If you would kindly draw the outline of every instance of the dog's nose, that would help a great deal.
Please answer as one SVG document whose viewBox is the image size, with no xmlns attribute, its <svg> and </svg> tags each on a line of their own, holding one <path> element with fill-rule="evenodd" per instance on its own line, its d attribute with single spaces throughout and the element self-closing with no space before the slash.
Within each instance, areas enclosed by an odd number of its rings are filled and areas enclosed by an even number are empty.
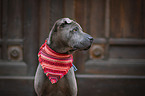
<svg viewBox="0 0 145 96">
<path fill-rule="evenodd" d="M 93 40 L 93 37 L 89 36 L 91 37 L 88 37 L 89 40 Z"/>
<path fill-rule="evenodd" d="M 92 43 L 93 41 L 93 37 L 89 36 L 88 38 Z"/>
</svg>

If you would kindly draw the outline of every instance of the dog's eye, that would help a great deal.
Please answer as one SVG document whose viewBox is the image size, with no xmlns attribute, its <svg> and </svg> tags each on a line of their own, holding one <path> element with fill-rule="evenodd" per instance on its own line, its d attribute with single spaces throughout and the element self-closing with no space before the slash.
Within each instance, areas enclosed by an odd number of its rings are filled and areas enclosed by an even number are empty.
<svg viewBox="0 0 145 96">
<path fill-rule="evenodd" d="M 77 32 L 77 28 L 76 28 L 71 31 L 76 32 Z"/>
</svg>

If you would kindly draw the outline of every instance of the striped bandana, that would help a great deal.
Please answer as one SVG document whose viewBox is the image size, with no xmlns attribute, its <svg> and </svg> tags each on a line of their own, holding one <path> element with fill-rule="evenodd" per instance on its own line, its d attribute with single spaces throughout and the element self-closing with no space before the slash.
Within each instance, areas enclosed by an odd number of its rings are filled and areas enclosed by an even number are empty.
<svg viewBox="0 0 145 96">
<path fill-rule="evenodd" d="M 40 64 L 42 67 L 44 72 L 51 82 L 52 84 L 57 83 L 57 81 L 63 77 L 63 76 L 67 74 L 70 69 L 73 65 L 72 63 L 73 61 L 73 57 L 72 55 L 64 54 L 57 53 L 54 51 L 46 44 L 47 40 L 46 40 L 44 44 L 40 47 L 40 52 L 39 50 L 38 56 Z"/>
</svg>

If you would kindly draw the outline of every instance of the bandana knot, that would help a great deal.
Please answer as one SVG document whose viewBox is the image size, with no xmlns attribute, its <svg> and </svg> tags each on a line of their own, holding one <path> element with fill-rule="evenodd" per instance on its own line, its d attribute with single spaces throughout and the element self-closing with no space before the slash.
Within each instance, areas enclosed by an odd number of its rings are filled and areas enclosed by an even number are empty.
<svg viewBox="0 0 145 96">
<path fill-rule="evenodd" d="M 53 83 L 57 83 L 57 81 L 63 77 L 63 76 L 67 74 L 70 69 L 73 65 L 72 63 L 73 61 L 73 57 L 71 53 L 71 55 L 65 54 L 61 54 L 54 51 L 46 44 L 47 40 L 46 40 L 44 44 L 40 47 L 40 52 L 39 50 L 38 56 L 40 64 L 42 67 L 44 72 L 51 82 L 53 85 Z"/>
</svg>

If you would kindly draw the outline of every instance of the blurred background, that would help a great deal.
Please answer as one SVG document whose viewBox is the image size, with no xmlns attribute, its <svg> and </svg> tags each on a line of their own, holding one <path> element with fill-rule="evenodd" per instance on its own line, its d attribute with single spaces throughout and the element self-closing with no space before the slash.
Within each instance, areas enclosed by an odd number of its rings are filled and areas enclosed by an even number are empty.
<svg viewBox="0 0 145 96">
<path fill-rule="evenodd" d="M 38 64 L 37 55 L 39 48 L 48 36 L 49 32 L 55 21 L 63 17 L 68 17 L 72 19 L 77 21 L 82 27 L 84 31 L 94 37 L 94 41 L 92 47 L 87 51 L 76 52 L 74 55 L 74 63 L 78 69 L 76 73 L 77 80 L 78 84 L 78 96 L 145 96 L 145 91 L 144 93 L 145 85 L 145 0 L 0 0 L 0 96 L 36 96 L 34 91 L 33 82 L 36 69 Z"/>
</svg>

